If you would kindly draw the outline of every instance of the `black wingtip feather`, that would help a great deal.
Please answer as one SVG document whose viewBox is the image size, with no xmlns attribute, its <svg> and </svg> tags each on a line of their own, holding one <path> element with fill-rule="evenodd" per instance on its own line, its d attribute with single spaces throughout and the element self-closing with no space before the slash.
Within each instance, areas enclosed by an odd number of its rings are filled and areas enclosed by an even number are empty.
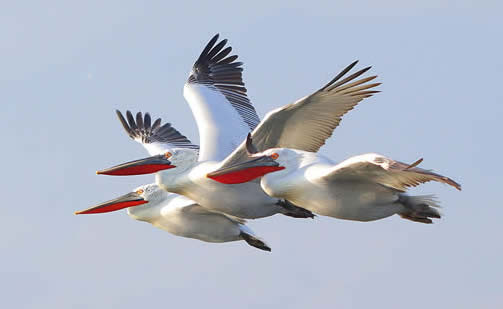
<svg viewBox="0 0 503 309">
<path fill-rule="evenodd" d="M 215 56 L 213 58 L 214 61 L 217 62 L 218 62 L 224 58 L 232 51 L 232 47 L 229 46 L 221 51 Z"/>
<path fill-rule="evenodd" d="M 230 64 L 234 62 L 238 57 L 237 55 L 234 55 L 230 56 L 220 61 L 219 64 Z M 241 65 L 242 65 L 241 61 L 240 64 Z"/>
<path fill-rule="evenodd" d="M 142 143 L 146 144 L 151 143 L 162 143 L 171 144 L 172 147 L 177 147 L 195 149 L 200 149 L 197 145 L 192 144 L 189 139 L 184 136 L 169 123 L 166 123 L 161 126 L 161 118 L 156 119 L 154 123 L 151 126 L 151 117 L 148 112 L 143 116 L 142 112 L 138 112 L 136 115 L 136 122 L 131 111 L 127 110 L 126 115 L 127 121 L 119 110 L 115 111 L 122 125 L 130 137 L 136 140 L 140 139 Z"/>
<path fill-rule="evenodd" d="M 218 34 L 211 39 L 201 53 L 194 65 L 195 71 L 201 71 L 205 72 L 209 70 L 211 65 L 220 64 L 229 64 L 238 58 L 236 55 L 225 58 L 232 50 L 232 47 L 224 48 L 228 41 L 226 38 L 216 44 L 218 40 L 219 36 Z M 231 62 L 228 58 L 232 58 Z"/>
<path fill-rule="evenodd" d="M 370 66 L 356 72 L 345 78 L 333 84 L 328 86 L 329 87 L 324 88 L 324 90 L 329 91 L 338 87 L 358 77 L 366 72 L 371 69 L 371 66 Z M 337 80 L 333 80 L 334 82 Z M 347 72 L 348 71 L 344 72 L 347 73 Z"/>
<path fill-rule="evenodd" d="M 161 122 L 161 118 L 156 119 L 155 121 L 152 125 L 152 131 L 157 130 L 160 126 Z"/>
<path fill-rule="evenodd" d="M 138 112 L 136 116 L 136 124 L 139 129 L 145 129 L 144 127 L 143 120 L 143 116 L 141 112 Z"/>
<path fill-rule="evenodd" d="M 237 62 L 238 56 L 234 55 L 228 56 L 232 50 L 231 46 L 225 46 L 228 42 L 226 38 L 218 42 L 219 35 L 215 35 L 206 46 L 194 64 L 191 74 L 188 79 L 188 84 L 203 84 L 214 90 L 220 91 L 226 98 L 229 103 L 235 107 L 243 119 L 252 130 L 258 125 L 259 119 L 254 108 L 246 95 L 246 89 L 242 78 L 243 62 Z"/>
<path fill-rule="evenodd" d="M 345 68 L 336 76 L 329 82 L 318 91 L 322 91 L 324 90 L 330 86 L 338 80 L 353 68 L 359 61 L 360 60 L 356 60 Z"/>
<path fill-rule="evenodd" d="M 128 134 L 131 137 L 135 136 L 134 135 L 133 131 L 132 131 L 123 115 L 122 114 L 119 110 L 116 110 L 116 113 L 124 129 Z"/>
<path fill-rule="evenodd" d="M 151 127 L 151 118 L 149 113 L 147 113 L 149 112 L 145 113 L 144 120 L 144 126 L 146 130 L 149 130 Z"/>
<path fill-rule="evenodd" d="M 213 60 L 211 61 L 217 62 L 213 59 L 215 55 L 220 52 L 227 42 L 227 39 L 223 39 L 225 40 L 220 41 L 216 46 L 211 49 L 207 56 L 207 58 Z"/>
<path fill-rule="evenodd" d="M 217 40 L 218 40 L 219 36 L 218 32 L 207 44 L 206 46 L 201 53 L 198 59 L 199 62 L 203 57 L 207 57 L 206 56 L 211 49 L 214 45 Z"/>
<path fill-rule="evenodd" d="M 133 130 L 137 129 L 137 127 L 133 116 L 131 112 L 128 110 L 126 113 L 126 115 L 129 125 L 132 131 Z"/>
</svg>

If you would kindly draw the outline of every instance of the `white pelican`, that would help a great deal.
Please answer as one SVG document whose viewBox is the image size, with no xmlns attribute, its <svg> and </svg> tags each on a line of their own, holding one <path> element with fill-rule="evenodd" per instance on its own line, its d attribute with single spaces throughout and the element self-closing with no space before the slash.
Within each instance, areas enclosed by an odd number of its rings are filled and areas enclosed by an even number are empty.
<svg viewBox="0 0 503 309">
<path fill-rule="evenodd" d="M 224 242 L 244 240 L 250 245 L 266 251 L 272 251 L 269 247 L 255 235 L 245 224 L 244 220 L 223 214 L 207 210 L 188 198 L 173 193 L 169 193 L 161 189 L 155 184 L 148 184 L 139 187 L 129 193 L 85 210 L 76 212 L 76 214 L 88 214 L 109 212 L 127 208 L 128 215 L 136 220 L 148 222 L 157 227 L 178 236 L 197 239 L 208 242 Z M 135 121 L 131 113 L 127 111 L 128 124 L 121 113 L 116 111 L 119 118 L 129 136 L 144 146 L 150 154 L 163 153 L 167 151 L 175 151 L 181 147 L 189 151 L 197 152 L 198 146 L 191 143 L 186 137 L 182 135 L 168 123 L 161 126 L 161 119 L 157 119 L 152 126 L 150 115 L 146 113 L 144 119 L 139 112 Z M 138 172 L 157 168 L 152 165 L 142 165 Z"/>
<path fill-rule="evenodd" d="M 178 236 L 197 239 L 204 241 L 217 243 L 244 240 L 250 245 L 266 251 L 271 251 L 270 247 L 258 238 L 254 234 L 245 224 L 244 220 L 209 211 L 188 198 L 162 190 L 155 184 L 148 184 L 139 187 L 129 193 L 85 210 L 76 212 L 76 214 L 88 214 L 109 212 L 126 208 L 128 215 L 134 219 L 150 223 L 156 227 Z"/>
<path fill-rule="evenodd" d="M 232 184 L 250 181 L 261 176 L 261 186 L 267 194 L 274 197 L 287 199 L 312 211 L 317 214 L 348 220 L 367 221 L 377 220 L 397 214 L 405 219 L 425 223 L 432 223 L 431 218 L 440 218 L 440 214 L 435 208 L 439 206 L 432 195 L 420 196 L 412 196 L 405 194 L 406 188 L 430 181 L 435 181 L 448 184 L 461 191 L 461 186 L 450 178 L 416 167 L 422 160 L 407 164 L 373 153 L 354 156 L 338 164 L 316 153 L 286 148 L 273 148 L 258 153 L 249 134 L 247 141 L 247 149 L 252 159 L 208 174 L 208 177 L 223 183 Z"/>
<path fill-rule="evenodd" d="M 162 157 L 151 157 L 130 162 L 98 172 L 104 174 L 129 173 L 128 169 L 136 169 L 140 166 L 165 162 L 166 166 L 177 166 L 169 171 L 160 171 L 156 176 L 156 182 L 162 189 L 189 197 L 204 207 L 242 218 L 258 218 L 272 215 L 279 212 L 292 216 L 311 217 L 312 213 L 294 205 L 288 201 L 268 196 L 261 188 L 259 182 L 249 182 L 237 185 L 220 184 L 206 177 L 207 173 L 229 166 L 247 157 L 244 140 L 231 154 L 227 155 L 235 145 L 229 145 L 230 140 L 237 141 L 233 132 L 238 132 L 241 137 L 245 129 L 250 128 L 261 147 L 267 148 L 280 147 L 288 147 L 315 152 L 321 147 L 340 121 L 342 116 L 359 102 L 377 92 L 369 89 L 379 85 L 379 83 L 368 84 L 375 76 L 354 80 L 371 68 L 363 69 L 349 76 L 345 76 L 358 62 L 352 63 L 321 89 L 306 97 L 269 113 L 259 125 L 253 129 L 256 119 L 249 116 L 257 114 L 246 97 L 246 90 L 242 81 L 240 63 L 234 63 L 235 56 L 224 58 L 229 52 L 220 51 L 223 47 L 223 41 L 213 47 L 218 37 L 214 37 L 196 62 L 183 91 L 195 116 L 201 137 L 201 156 L 196 164 L 194 154 L 184 150 Z"/>
</svg>

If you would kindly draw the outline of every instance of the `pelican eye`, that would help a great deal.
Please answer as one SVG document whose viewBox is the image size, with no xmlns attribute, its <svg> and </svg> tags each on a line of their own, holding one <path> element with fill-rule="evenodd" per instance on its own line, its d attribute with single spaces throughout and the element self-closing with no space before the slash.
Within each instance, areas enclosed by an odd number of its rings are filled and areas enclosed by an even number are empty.
<svg viewBox="0 0 503 309">
<path fill-rule="evenodd" d="M 172 155 L 172 153 L 170 152 L 166 152 L 164 155 L 166 159 L 169 159 Z"/>
<path fill-rule="evenodd" d="M 279 154 L 275 153 L 274 152 L 271 156 L 272 159 L 275 160 L 279 157 Z"/>
<path fill-rule="evenodd" d="M 135 192 L 139 195 L 140 195 L 144 193 L 144 190 L 143 189 L 139 189 Z"/>
</svg>

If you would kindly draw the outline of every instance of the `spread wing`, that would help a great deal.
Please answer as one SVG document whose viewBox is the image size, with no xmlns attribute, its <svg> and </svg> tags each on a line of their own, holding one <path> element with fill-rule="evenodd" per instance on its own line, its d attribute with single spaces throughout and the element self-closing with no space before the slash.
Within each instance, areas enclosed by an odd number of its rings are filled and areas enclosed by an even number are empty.
<svg viewBox="0 0 503 309">
<path fill-rule="evenodd" d="M 344 181 L 367 181 L 376 182 L 388 187 L 401 191 L 405 191 L 409 187 L 414 187 L 420 184 L 431 181 L 435 181 L 450 185 L 461 191 L 461 185 L 450 178 L 441 175 L 428 170 L 416 167 L 422 160 L 421 159 L 411 164 L 408 164 L 390 159 L 377 154 L 365 154 L 350 158 L 337 165 L 322 178 L 331 182 Z"/>
<path fill-rule="evenodd" d="M 217 33 L 206 46 L 195 63 L 188 79 L 184 87 L 184 96 L 190 106 L 198 127 L 199 132 L 201 149 L 199 159 L 200 161 L 213 160 L 222 160 L 236 148 L 251 130 L 255 128 L 259 122 L 259 118 L 253 106 L 247 96 L 247 90 L 242 78 L 242 62 L 236 62 L 237 55 L 228 56 L 232 50 L 231 46 L 226 47 L 227 40 L 222 40 L 217 44 L 219 35 Z"/>
<path fill-rule="evenodd" d="M 259 152 L 272 148 L 289 148 L 313 152 L 317 152 L 319 149 L 332 134 L 333 130 L 338 126 L 344 114 L 351 110 L 361 101 L 380 91 L 370 90 L 381 83 L 368 83 L 378 76 L 373 76 L 356 79 L 370 69 L 370 66 L 346 77 L 347 73 L 356 65 L 357 60 L 343 70 L 330 82 L 316 92 L 293 103 L 269 112 L 252 133 L 252 139 Z M 224 161 L 223 168 L 246 160 L 247 156 L 245 142 L 242 142 L 238 148 Z"/>
<path fill-rule="evenodd" d="M 144 117 L 141 112 L 138 112 L 135 119 L 129 110 L 126 112 L 127 122 L 121 112 L 117 110 L 116 112 L 119 119 L 125 130 L 132 139 L 143 145 L 150 155 L 156 155 L 161 154 L 174 148 L 186 148 L 198 150 L 199 146 L 191 143 L 191 141 L 168 123 L 161 125 L 161 119 L 159 118 L 152 123 L 150 113 L 145 113 Z"/>
</svg>

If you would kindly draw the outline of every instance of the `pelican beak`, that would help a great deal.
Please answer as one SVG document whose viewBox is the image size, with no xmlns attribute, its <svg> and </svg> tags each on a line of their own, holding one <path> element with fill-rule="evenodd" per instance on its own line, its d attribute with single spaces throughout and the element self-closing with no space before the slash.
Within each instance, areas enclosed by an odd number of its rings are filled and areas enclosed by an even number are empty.
<svg viewBox="0 0 503 309">
<path fill-rule="evenodd" d="M 125 163 L 106 169 L 95 172 L 99 174 L 118 176 L 138 175 L 155 173 L 159 171 L 176 167 L 163 155 L 154 156 L 129 162 Z"/>
<path fill-rule="evenodd" d="M 143 204 L 148 203 L 148 201 L 144 200 L 140 195 L 135 192 L 131 192 L 115 199 L 105 202 L 87 209 L 75 212 L 76 215 L 83 214 L 90 214 L 110 212 L 119 210 L 124 208 L 136 206 Z"/>
<path fill-rule="evenodd" d="M 269 156 L 260 156 L 251 160 L 228 167 L 217 170 L 206 175 L 207 177 L 224 184 L 236 184 L 248 182 L 269 173 L 285 169 Z"/>
</svg>

